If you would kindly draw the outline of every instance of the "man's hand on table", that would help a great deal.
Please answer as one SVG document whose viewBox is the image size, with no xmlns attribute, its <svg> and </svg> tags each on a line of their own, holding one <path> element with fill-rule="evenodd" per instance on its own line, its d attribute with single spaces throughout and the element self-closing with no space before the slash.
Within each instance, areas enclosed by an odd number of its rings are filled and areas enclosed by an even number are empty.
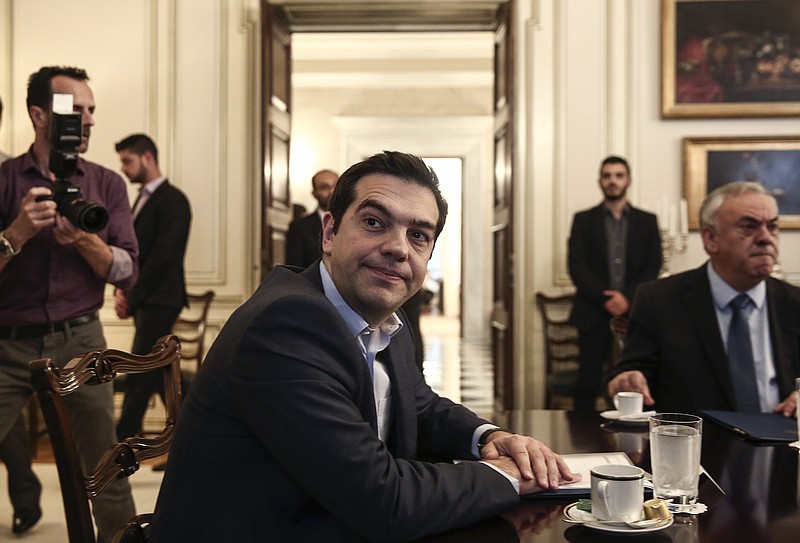
<svg viewBox="0 0 800 543">
<path fill-rule="evenodd" d="M 528 494 L 548 489 L 557 489 L 560 484 L 578 482 L 581 478 L 580 474 L 573 474 L 564 460 L 541 442 L 530 437 L 499 431 L 491 434 L 487 443 L 480 452 L 483 460 L 491 464 L 519 481 L 521 495 Z"/>
<path fill-rule="evenodd" d="M 785 417 L 790 417 L 794 416 L 800 419 L 800 411 L 798 411 L 797 394 L 793 392 L 788 395 L 786 399 L 773 408 L 773 412 L 782 414 Z"/>
</svg>

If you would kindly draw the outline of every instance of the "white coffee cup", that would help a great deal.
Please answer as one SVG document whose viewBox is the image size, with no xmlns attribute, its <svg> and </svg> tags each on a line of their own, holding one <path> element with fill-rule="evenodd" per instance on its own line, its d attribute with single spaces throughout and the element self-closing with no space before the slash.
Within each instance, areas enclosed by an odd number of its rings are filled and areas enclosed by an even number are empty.
<svg viewBox="0 0 800 543">
<path fill-rule="evenodd" d="M 612 464 L 593 467 L 590 471 L 591 475 L 591 494 L 592 514 L 599 519 L 624 522 L 637 520 L 643 517 L 643 501 L 644 489 L 643 478 L 644 474 L 643 470 L 635 466 L 620 464 Z"/>
<path fill-rule="evenodd" d="M 643 395 L 638 392 L 618 392 L 613 399 L 614 405 L 620 416 L 636 415 L 642 412 L 643 408 Z"/>
</svg>

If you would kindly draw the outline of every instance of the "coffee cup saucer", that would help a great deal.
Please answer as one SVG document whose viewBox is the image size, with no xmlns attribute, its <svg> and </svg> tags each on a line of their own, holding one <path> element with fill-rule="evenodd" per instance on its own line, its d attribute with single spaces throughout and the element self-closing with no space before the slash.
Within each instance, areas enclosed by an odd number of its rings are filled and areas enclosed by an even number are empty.
<svg viewBox="0 0 800 543">
<path fill-rule="evenodd" d="M 610 421 L 620 424 L 626 424 L 637 425 L 648 424 L 649 418 L 655 414 L 655 411 L 646 411 L 630 415 L 620 415 L 619 411 L 615 410 L 601 411 L 600 416 Z"/>
<path fill-rule="evenodd" d="M 598 519 L 589 512 L 578 509 L 579 501 L 567 506 L 563 512 L 565 522 L 580 524 L 586 527 L 601 532 L 623 536 L 649 533 L 662 530 L 672 525 L 674 521 L 672 516 L 651 526 L 641 527 L 632 527 L 623 522 L 618 522 L 603 521 Z"/>
</svg>

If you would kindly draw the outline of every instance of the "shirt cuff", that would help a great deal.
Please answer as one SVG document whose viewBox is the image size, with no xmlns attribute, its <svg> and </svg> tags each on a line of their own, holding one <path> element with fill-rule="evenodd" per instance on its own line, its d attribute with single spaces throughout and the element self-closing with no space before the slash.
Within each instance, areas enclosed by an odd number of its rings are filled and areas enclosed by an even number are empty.
<svg viewBox="0 0 800 543">
<path fill-rule="evenodd" d="M 129 252 L 115 246 L 110 246 L 113 257 L 107 280 L 108 283 L 115 284 L 125 280 L 133 274 L 134 268 L 132 259 Z"/>
<path fill-rule="evenodd" d="M 487 423 L 480 426 L 476 428 L 473 434 L 471 452 L 475 458 L 479 459 L 481 458 L 480 453 L 478 449 L 478 441 L 485 431 L 492 429 L 499 428 L 499 426 L 492 424 Z"/>
<path fill-rule="evenodd" d="M 479 462 L 491 468 L 505 477 L 513 486 L 515 490 L 518 495 L 520 494 L 520 485 L 519 480 L 511 476 L 505 472 L 493 465 L 484 461 Z"/>
</svg>

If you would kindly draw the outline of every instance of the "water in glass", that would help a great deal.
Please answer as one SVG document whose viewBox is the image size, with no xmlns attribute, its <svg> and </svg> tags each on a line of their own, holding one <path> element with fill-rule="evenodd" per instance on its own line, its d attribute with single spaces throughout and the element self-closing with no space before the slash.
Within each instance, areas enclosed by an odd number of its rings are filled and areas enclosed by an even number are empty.
<svg viewBox="0 0 800 543">
<path fill-rule="evenodd" d="M 667 424 L 652 428 L 650 436 L 651 442 L 651 460 L 655 493 L 658 498 L 671 499 L 676 503 L 691 504 L 697 501 L 700 469 L 701 435 L 697 428 L 678 424 L 672 425 Z"/>
</svg>

